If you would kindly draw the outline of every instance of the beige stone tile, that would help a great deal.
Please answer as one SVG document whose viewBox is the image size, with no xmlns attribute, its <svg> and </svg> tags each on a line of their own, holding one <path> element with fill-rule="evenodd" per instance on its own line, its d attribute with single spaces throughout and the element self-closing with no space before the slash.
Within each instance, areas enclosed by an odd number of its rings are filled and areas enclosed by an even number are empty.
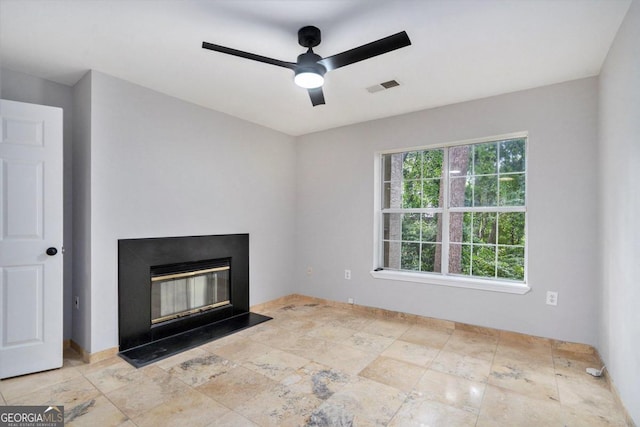
<svg viewBox="0 0 640 427">
<path fill-rule="evenodd" d="M 155 427 L 164 425 L 169 426 L 185 426 L 194 427 L 210 425 L 219 418 L 231 411 L 229 409 L 198 392 L 191 389 L 181 393 L 177 394 L 172 398 L 132 418 L 132 420 L 138 427 Z"/>
<path fill-rule="evenodd" d="M 463 331 L 467 332 L 480 334 L 497 338 L 501 335 L 501 331 L 497 329 L 475 325 L 463 323 L 455 322 L 455 331 Z"/>
<path fill-rule="evenodd" d="M 157 367 L 152 367 L 154 368 L 145 370 L 145 376 L 137 382 L 136 387 L 122 387 L 105 394 L 107 398 L 128 416 L 134 418 L 155 407 L 170 401 L 181 394 L 187 393 L 190 389 L 186 384 Z"/>
<path fill-rule="evenodd" d="M 133 366 L 128 363 L 123 359 L 117 356 L 101 360 L 97 362 L 89 363 L 84 363 L 81 365 L 75 367 L 75 369 L 81 373 L 81 374 L 86 375 L 89 373 L 109 367 L 115 364 L 124 363 L 134 369 Z"/>
<path fill-rule="evenodd" d="M 191 386 L 198 386 L 234 368 L 237 364 L 215 354 L 209 354 L 205 352 L 203 356 L 197 356 L 179 363 L 167 369 L 168 373 Z"/>
<path fill-rule="evenodd" d="M 547 368 L 553 368 L 553 357 L 550 341 L 537 338 L 532 336 L 530 340 L 524 338 L 517 340 L 506 340 L 501 338 L 496 350 L 496 359 L 511 359 L 520 362 L 526 362 L 532 366 L 537 366 Z"/>
<path fill-rule="evenodd" d="M 237 413 L 233 411 L 229 411 L 224 415 L 212 422 L 209 426 L 212 427 L 260 427 L 248 419 Z"/>
<path fill-rule="evenodd" d="M 497 387 L 488 385 L 486 389 L 476 427 L 505 427 L 520 426 L 525 427 L 554 426 L 565 427 L 565 420 L 568 416 L 568 412 L 558 401 L 536 399 L 514 392 Z"/>
<path fill-rule="evenodd" d="M 213 353 L 237 363 L 243 363 L 248 362 L 262 355 L 274 350 L 274 348 L 259 342 L 246 339 L 234 341 L 226 345 L 216 348 Z"/>
<path fill-rule="evenodd" d="M 374 318 L 369 315 L 360 313 L 343 313 L 338 314 L 331 319 L 327 319 L 326 324 L 330 326 L 339 326 L 355 330 L 356 331 L 361 331 L 375 320 Z"/>
<path fill-rule="evenodd" d="M 519 333 L 515 332 L 505 331 L 501 331 L 500 336 L 500 344 L 504 344 L 521 345 L 527 347 L 539 347 L 550 348 L 552 345 L 552 340 L 546 338 L 533 336 Z"/>
<path fill-rule="evenodd" d="M 418 323 L 411 326 L 399 339 L 416 344 L 423 345 L 435 348 L 442 348 L 449 339 L 453 331 L 448 329 L 440 329 Z"/>
<path fill-rule="evenodd" d="M 451 406 L 452 406 L 478 415 L 485 389 L 485 383 L 472 381 L 456 376 L 432 370 L 428 370 L 417 383 L 414 388 L 414 394 L 421 398 L 439 402 Z"/>
<path fill-rule="evenodd" d="M 274 328 L 273 319 L 268 321 L 237 331 L 232 334 L 240 337 L 249 338 L 253 338 L 257 334 L 263 333 L 270 330 Z"/>
<path fill-rule="evenodd" d="M 91 400 L 97 397 L 100 393 L 88 380 L 81 376 L 61 383 L 54 384 L 43 388 L 40 388 L 33 392 L 13 399 L 8 399 L 7 403 L 11 405 L 55 405 L 74 406 Z"/>
<path fill-rule="evenodd" d="M 486 360 L 442 350 L 430 365 L 430 369 L 454 375 L 473 381 L 482 382 L 486 382 L 491 369 L 491 362 Z"/>
<path fill-rule="evenodd" d="M 477 414 L 470 412 L 432 400 L 415 396 L 411 396 L 400 409 L 388 425 L 389 427 L 420 426 L 434 426 L 461 427 L 474 426 L 477 418 Z"/>
<path fill-rule="evenodd" d="M 277 327 L 270 327 L 259 332 L 255 334 L 250 337 L 251 340 L 259 342 L 269 346 L 278 348 L 279 344 L 286 343 L 293 339 L 303 335 L 303 333 L 299 331 L 294 331 Z"/>
<path fill-rule="evenodd" d="M 564 341 L 552 340 L 552 345 L 555 350 L 570 351 L 571 352 L 589 354 L 593 354 L 597 353 L 595 349 L 591 346 L 586 344 L 577 343 L 573 343 Z"/>
<path fill-rule="evenodd" d="M 355 332 L 354 334 L 341 341 L 341 343 L 359 350 L 375 354 L 379 354 L 392 344 L 396 340 L 386 337 L 365 332 Z"/>
<path fill-rule="evenodd" d="M 239 366 L 224 373 L 216 377 L 210 381 L 197 387 L 197 390 L 205 394 L 229 408 L 234 409 L 248 400 L 263 392 L 273 389 L 277 384 L 277 382 L 259 373 L 253 371 L 241 366 Z"/>
<path fill-rule="evenodd" d="M 498 341 L 498 337 L 471 332 L 455 330 L 443 348 L 445 351 L 457 353 L 485 360 L 492 361 L 495 354 Z"/>
<path fill-rule="evenodd" d="M 287 342 L 287 341 L 305 334 L 307 330 L 304 331 L 292 330 L 276 326 L 272 326 L 269 328 L 261 331 L 251 336 L 250 339 L 257 342 L 273 347 L 278 347 L 275 343 L 283 342 Z"/>
<path fill-rule="evenodd" d="M 317 426 L 386 426 L 398 410 L 406 398 L 406 394 L 395 388 L 361 377 L 356 377 L 353 381 L 346 385 L 313 411 L 308 421 L 308 425 Z"/>
<path fill-rule="evenodd" d="M 297 335 L 292 334 L 288 335 L 284 335 L 280 338 L 276 339 L 269 343 L 271 347 L 311 360 L 316 354 L 321 353 L 326 350 L 327 343 L 326 341 L 305 335 Z"/>
<path fill-rule="evenodd" d="M 319 425 L 474 425 L 477 416 L 479 426 L 625 426 L 624 413 L 611 392 L 605 377 L 595 378 L 585 373 L 587 367 L 601 368 L 597 353 L 589 346 L 562 342 L 505 331 L 496 331 L 450 322 L 299 296 L 281 299 L 281 305 L 265 304 L 274 320 L 212 342 L 137 370 L 117 356 L 86 365 L 73 351 L 65 351 L 64 368 L 56 370 L 0 381 L 0 404 L 65 404 L 68 426 L 202 425 L 218 426 Z M 215 361 L 227 360 L 236 363 L 220 370 Z"/>
<path fill-rule="evenodd" d="M 11 378 L 0 381 L 0 392 L 9 405 L 13 400 L 20 396 L 31 393 L 39 389 L 45 388 L 55 384 L 64 382 L 82 375 L 76 367 L 68 367 Z"/>
<path fill-rule="evenodd" d="M 335 326 L 323 325 L 310 330 L 306 335 L 311 337 L 328 341 L 336 342 L 340 342 L 348 338 L 358 331 L 356 330 L 339 326 Z"/>
<path fill-rule="evenodd" d="M 346 345 L 338 343 L 332 343 L 324 342 L 322 347 L 314 351 L 312 360 L 351 375 L 355 375 L 375 359 L 377 355 L 362 351 Z"/>
<path fill-rule="evenodd" d="M 623 421 L 622 408 L 620 408 L 612 392 L 598 383 L 602 378 L 589 378 L 581 379 L 558 377 L 557 382 L 559 391 L 560 401 L 563 405 L 571 408 L 580 413 L 602 418 L 607 419 L 611 419 L 615 422 Z"/>
<path fill-rule="evenodd" d="M 565 426 L 577 426 L 600 427 L 628 427 L 633 426 L 632 422 L 625 422 L 623 415 L 618 412 L 613 412 L 605 416 L 598 416 L 587 413 L 581 410 L 576 410 L 572 408 L 567 408 L 564 416 Z"/>
<path fill-rule="evenodd" d="M 160 368 L 164 370 L 168 370 L 177 365 L 181 363 L 197 357 L 202 357 L 207 355 L 207 352 L 203 349 L 199 347 L 191 349 L 153 363 L 152 365 Z"/>
<path fill-rule="evenodd" d="M 553 360 L 556 373 L 557 376 L 569 379 L 573 381 L 583 381 L 586 388 L 595 385 L 609 390 L 609 386 L 605 376 L 598 377 L 594 377 L 586 372 L 587 368 L 601 369 L 603 365 L 599 358 L 593 354 L 584 353 L 580 354 L 571 352 L 558 352 L 554 351 L 554 355 Z"/>
<path fill-rule="evenodd" d="M 428 366 L 440 352 L 439 349 L 403 341 L 404 340 L 397 340 L 381 353 L 381 355 L 417 365 L 423 367 Z"/>
<path fill-rule="evenodd" d="M 447 331 L 451 333 L 455 330 L 456 326 L 456 322 L 445 320 L 427 317 L 417 316 L 415 324 L 427 326 L 435 329 L 439 329 Z"/>
<path fill-rule="evenodd" d="M 554 369 L 526 361 L 519 362 L 512 359 L 505 359 L 499 360 L 497 356 L 488 379 L 488 383 L 497 386 L 517 392 L 534 398 L 559 401 L 558 391 Z"/>
<path fill-rule="evenodd" d="M 234 343 L 245 342 L 249 339 L 248 338 L 237 334 L 232 334 L 211 341 L 196 348 L 206 351 L 210 353 L 215 353 L 218 348 L 227 346 Z"/>
<path fill-rule="evenodd" d="M 81 355 L 77 352 L 71 348 L 63 348 L 63 367 L 77 367 L 85 365 Z"/>
<path fill-rule="evenodd" d="M 104 396 L 100 395 L 95 398 L 78 404 L 74 406 L 65 406 L 65 426 L 85 427 L 93 427 L 98 426 L 103 427 L 114 426 L 120 426 L 129 418 L 117 408 Z"/>
<path fill-rule="evenodd" d="M 97 388 L 103 393 L 111 391 L 124 386 L 129 386 L 134 384 L 142 378 L 144 374 L 120 358 L 111 358 L 94 364 L 89 372 L 85 373 L 85 377 Z"/>
<path fill-rule="evenodd" d="M 313 302 L 307 303 L 294 303 L 284 306 L 278 310 L 278 313 L 283 313 L 290 316 L 296 316 L 300 317 L 304 316 L 308 316 L 312 314 L 318 315 L 318 311 L 322 309 L 328 307 L 324 307 L 317 303 Z"/>
<path fill-rule="evenodd" d="M 261 426 L 272 426 L 276 427 L 285 426 L 299 426 L 304 425 L 312 412 L 322 401 L 312 395 L 294 392 L 285 386 L 277 385 L 272 389 L 262 393 L 235 408 L 235 411 L 239 413 L 253 422 Z"/>
<path fill-rule="evenodd" d="M 396 339 L 405 333 L 412 325 L 411 323 L 395 320 L 386 320 L 376 319 L 366 325 L 362 329 L 363 332 L 374 334 Z"/>
<path fill-rule="evenodd" d="M 386 357 L 380 356 L 372 362 L 360 372 L 360 376 L 366 378 L 388 385 L 406 393 L 410 392 L 421 376 L 425 373 L 426 369 L 417 365 Z"/>
<path fill-rule="evenodd" d="M 324 365 L 313 362 L 311 362 L 281 380 L 280 383 L 295 392 L 313 395 L 321 400 L 326 400 L 343 387 L 350 382 L 353 381 L 353 377 Z"/>
<path fill-rule="evenodd" d="M 252 360 L 244 363 L 243 366 L 267 377 L 278 381 L 282 379 L 306 364 L 309 363 L 309 360 L 281 350 L 274 349 L 267 353 L 259 355 Z"/>
</svg>

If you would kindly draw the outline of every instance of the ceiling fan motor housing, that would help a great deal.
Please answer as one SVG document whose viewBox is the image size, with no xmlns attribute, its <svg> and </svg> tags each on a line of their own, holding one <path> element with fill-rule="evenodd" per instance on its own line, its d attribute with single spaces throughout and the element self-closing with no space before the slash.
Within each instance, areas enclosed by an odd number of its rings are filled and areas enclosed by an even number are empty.
<svg viewBox="0 0 640 427">
<path fill-rule="evenodd" d="M 298 41 L 300 45 L 304 47 L 311 48 L 315 47 L 320 44 L 321 40 L 321 30 L 314 26 L 306 26 L 299 29 L 298 34 Z"/>
</svg>

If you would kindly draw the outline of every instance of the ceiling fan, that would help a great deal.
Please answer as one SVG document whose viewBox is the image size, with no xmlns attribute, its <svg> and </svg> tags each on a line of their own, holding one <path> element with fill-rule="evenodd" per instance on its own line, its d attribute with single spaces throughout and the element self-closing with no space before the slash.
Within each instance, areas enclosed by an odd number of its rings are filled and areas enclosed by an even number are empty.
<svg viewBox="0 0 640 427">
<path fill-rule="evenodd" d="M 313 106 L 325 104 L 322 88 L 325 73 L 332 70 L 361 61 L 411 45 L 411 41 L 405 31 L 403 31 L 335 55 L 323 58 L 313 52 L 312 48 L 318 46 L 321 41 L 321 32 L 316 26 L 306 26 L 299 29 L 298 34 L 298 41 L 301 46 L 308 48 L 307 52 L 299 55 L 296 63 L 288 62 L 206 42 L 202 42 L 202 48 L 261 62 L 290 69 L 295 73 L 294 82 L 299 86 L 307 89 Z"/>
</svg>

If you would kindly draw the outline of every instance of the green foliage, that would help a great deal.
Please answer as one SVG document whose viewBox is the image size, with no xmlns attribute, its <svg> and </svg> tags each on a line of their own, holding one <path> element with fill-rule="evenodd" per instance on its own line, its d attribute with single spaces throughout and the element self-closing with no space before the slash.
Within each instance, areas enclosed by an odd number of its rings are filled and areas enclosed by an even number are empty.
<svg viewBox="0 0 640 427">
<path fill-rule="evenodd" d="M 403 242 L 401 248 L 401 269 L 405 270 L 420 271 L 420 243 L 411 243 Z"/>
<path fill-rule="evenodd" d="M 497 277 L 502 278 L 516 280 L 524 280 L 524 247 L 498 247 Z"/>
<path fill-rule="evenodd" d="M 473 169 L 473 175 L 496 174 L 497 172 L 497 143 L 492 142 L 490 143 L 486 143 L 473 145 L 474 156 Z"/>
<path fill-rule="evenodd" d="M 430 150 L 410 152 L 406 153 L 402 166 L 404 181 L 403 185 L 402 208 L 415 208 L 438 207 L 440 203 L 440 181 L 442 177 L 443 157 L 443 149 L 437 149 L 435 150 Z"/>
<path fill-rule="evenodd" d="M 474 276 L 485 277 L 495 277 L 495 269 L 496 261 L 495 263 L 496 247 L 494 246 L 483 246 L 473 245 L 472 268 L 472 273 Z"/>
<path fill-rule="evenodd" d="M 517 173 L 519 174 L 500 175 L 499 182 L 499 206 L 525 206 L 525 177 L 524 173 Z"/>
<path fill-rule="evenodd" d="M 499 213 L 491 212 L 450 213 L 450 224 L 462 221 L 462 236 L 451 237 L 451 243 L 463 242 L 459 271 L 451 271 L 451 273 L 477 276 L 482 277 L 494 277 L 518 280 L 524 280 L 525 213 L 520 212 Z M 455 261 L 449 265 L 458 265 Z M 497 264 L 495 257 L 498 250 Z"/>
<path fill-rule="evenodd" d="M 402 241 L 408 241 L 419 242 L 421 235 L 421 213 L 411 213 L 409 214 L 402 214 Z"/>
<path fill-rule="evenodd" d="M 518 139 L 507 140 L 499 143 L 500 158 L 499 161 L 499 168 L 501 174 L 513 172 L 525 172 L 525 138 L 520 138 Z"/>
<path fill-rule="evenodd" d="M 513 212 L 509 213 L 502 213 L 498 214 L 498 222 L 499 226 L 498 239 L 498 243 L 502 245 L 521 246 L 525 246 L 525 216 L 524 212 Z"/>
<path fill-rule="evenodd" d="M 434 244 L 427 243 L 422 245 L 421 256 L 421 271 L 431 272 L 440 271 L 440 264 L 437 265 L 438 261 L 436 258 L 436 250 L 438 245 Z"/>
<path fill-rule="evenodd" d="M 496 244 L 496 225 L 497 213 L 470 213 L 466 216 L 472 216 L 473 243 L 478 244 Z"/>
</svg>

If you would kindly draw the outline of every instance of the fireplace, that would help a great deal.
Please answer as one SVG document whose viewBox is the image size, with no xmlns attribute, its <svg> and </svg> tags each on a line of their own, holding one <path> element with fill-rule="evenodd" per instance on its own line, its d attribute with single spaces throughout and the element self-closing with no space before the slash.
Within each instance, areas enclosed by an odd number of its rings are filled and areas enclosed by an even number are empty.
<svg viewBox="0 0 640 427">
<path fill-rule="evenodd" d="M 235 234 L 231 235 L 197 236 L 118 240 L 118 294 L 120 355 L 135 366 L 142 366 L 236 331 L 270 319 L 264 316 L 249 312 L 249 234 Z"/>
</svg>

